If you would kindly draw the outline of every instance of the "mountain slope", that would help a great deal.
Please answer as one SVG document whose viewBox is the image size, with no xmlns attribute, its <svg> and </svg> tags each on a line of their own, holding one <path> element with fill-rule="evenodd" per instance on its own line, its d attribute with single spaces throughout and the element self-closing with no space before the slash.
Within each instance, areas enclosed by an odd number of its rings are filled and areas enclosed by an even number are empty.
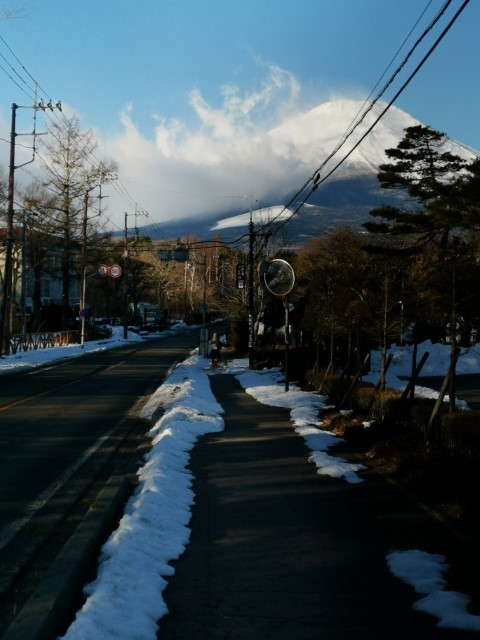
<svg viewBox="0 0 480 640">
<path fill-rule="evenodd" d="M 291 157 L 299 157 L 304 164 L 312 165 L 312 170 L 321 165 L 344 138 L 346 142 L 331 161 L 327 164 L 321 175 L 325 174 L 347 154 L 384 111 L 386 104 L 379 101 L 366 115 L 361 122 L 358 114 L 363 110 L 364 102 L 355 100 L 337 100 L 324 103 L 302 115 L 285 122 L 279 127 L 269 132 L 265 137 L 271 140 L 271 146 L 276 148 L 282 154 L 290 150 Z M 386 161 L 385 149 L 396 147 L 403 137 L 405 129 L 422 123 L 393 105 L 382 117 L 373 129 L 333 175 L 331 179 L 340 179 L 347 175 L 363 173 L 377 173 L 379 165 Z M 444 149 L 470 160 L 476 154 L 473 149 L 454 141 L 448 139 Z M 350 136 L 345 135 L 347 131 L 352 129 L 352 124 L 359 123 Z"/>
<path fill-rule="evenodd" d="M 352 149 L 385 108 L 385 103 L 377 103 L 348 137 L 344 136 L 359 119 L 358 115 L 364 108 L 364 102 L 353 100 L 337 100 L 324 103 L 307 112 L 284 121 L 282 125 L 255 139 L 252 144 L 262 146 L 265 156 L 272 160 L 272 183 L 263 193 L 255 193 L 255 200 L 273 205 L 282 205 L 291 201 L 302 185 L 327 159 L 343 140 L 345 141 L 332 160 L 328 161 L 320 172 L 322 178 L 343 159 L 348 156 L 338 169 L 324 182 L 299 211 L 284 227 L 295 245 L 337 226 L 360 227 L 368 218 L 369 211 L 383 203 L 395 203 L 395 194 L 380 189 L 376 177 L 379 165 L 386 161 L 385 149 L 396 147 L 404 135 L 405 128 L 421 123 L 400 109 L 391 107 L 356 149 Z M 193 233 L 204 240 L 217 234 L 226 239 L 244 233 L 249 217 L 245 207 L 240 210 L 230 209 L 210 217 L 203 215 L 161 224 L 162 236 L 174 238 Z M 458 142 L 447 140 L 445 149 L 468 160 L 478 155 L 474 150 Z M 254 214 L 257 224 L 265 222 L 269 215 L 265 208 Z M 144 232 L 156 237 L 155 228 L 145 227 Z M 278 210 L 274 208 L 269 217 L 277 215 Z M 295 210 L 302 200 L 291 206 Z"/>
</svg>

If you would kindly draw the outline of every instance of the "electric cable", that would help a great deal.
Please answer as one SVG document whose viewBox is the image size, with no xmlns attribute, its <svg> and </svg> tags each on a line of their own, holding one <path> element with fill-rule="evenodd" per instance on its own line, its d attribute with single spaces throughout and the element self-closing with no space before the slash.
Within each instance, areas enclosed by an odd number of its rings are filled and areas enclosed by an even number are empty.
<svg viewBox="0 0 480 640">
<path fill-rule="evenodd" d="M 387 105 L 383 109 L 373 123 L 364 133 L 351 149 L 346 154 L 324 177 L 315 181 L 314 185 L 311 189 L 309 193 L 288 219 L 279 224 L 278 228 L 282 228 L 298 211 L 315 190 L 333 174 L 348 158 L 370 133 L 412 80 L 425 63 L 441 41 L 445 36 L 468 4 L 471 0 L 464 0 L 464 2 L 437 38 L 433 44 L 406 80 Z"/>
<path fill-rule="evenodd" d="M 340 150 L 372 109 L 374 105 L 392 83 L 420 43 L 432 29 L 451 4 L 452 0 L 446 1 L 433 21 L 416 42 L 400 65 L 360 119 L 356 116 L 337 145 L 327 158 L 274 218 L 263 225 L 262 230 L 274 225 L 282 214 L 292 206 L 312 182 L 313 184 L 308 193 L 290 216 L 279 223 L 279 228 L 285 226 L 304 204 L 314 191 L 329 177 L 335 172 L 367 136 L 414 77 L 469 2 L 469 0 L 465 0 L 462 6 L 430 50 L 394 97 L 373 124 L 353 147 L 334 168 L 321 178 L 319 173 L 326 165 Z M 1 35 L 0 40 L 4 44 L 21 68 L 35 85 L 35 92 L 2 53 L 0 55 L 13 72 L 26 87 L 37 95 L 38 88 L 50 102 L 51 98 L 28 71 Z M 139 204 L 132 198 L 122 182 L 118 179 L 112 183 L 119 196 L 131 207 L 135 207 Z M 16 81 L 0 63 L 0 67 L 19 88 L 28 96 L 28 92 Z M 57 121 L 61 118 L 69 120 L 62 111 L 60 116 L 54 111 L 54 116 Z M 410 32 L 409 36 L 430 5 L 431 0 Z M 46 116 L 51 120 L 52 116 L 47 111 Z M 380 80 L 385 76 L 385 71 Z M 398 52 L 393 59 L 397 58 Z M 391 62 L 387 69 L 391 66 Z"/>
<path fill-rule="evenodd" d="M 6 41 L 4 37 L 0 35 L 0 40 L 28 78 L 35 84 L 33 88 L 22 75 L 7 58 L 4 54 L 0 52 L 0 56 L 5 62 L 19 81 L 18 82 L 4 66 L 0 63 L 0 69 L 3 70 L 10 79 L 33 103 L 33 108 L 43 110 L 45 114 L 47 121 L 53 125 L 59 126 L 61 132 L 66 133 L 71 125 L 71 121 L 62 110 L 60 113 L 53 109 L 51 114 L 47 105 L 54 105 L 54 102 L 47 92 L 27 69 Z M 77 140 L 74 146 L 79 156 L 83 158 L 88 164 L 92 164 L 92 157 L 97 166 L 101 163 L 93 152 L 89 151 L 86 142 L 82 147 Z M 134 208 L 138 205 L 125 188 L 117 190 L 118 195 L 126 202 L 128 206 Z M 43 98 L 39 100 L 39 91 Z M 46 162 L 46 167 L 52 167 Z M 38 105 L 44 104 L 44 108 Z"/>
<path fill-rule="evenodd" d="M 281 212 L 268 224 L 273 224 L 281 215 L 295 203 L 311 182 L 314 182 L 309 192 L 294 210 L 291 216 L 279 223 L 279 228 L 283 228 L 299 210 L 318 187 L 322 183 L 336 171 L 361 143 L 374 128 L 424 64 L 457 19 L 470 0 L 465 0 L 462 5 L 416 67 L 380 115 L 344 157 L 327 175 L 320 179 L 320 172 L 333 158 L 345 144 L 347 140 L 364 120 L 366 116 L 373 108 L 380 98 L 391 85 L 401 70 L 406 64 L 415 50 L 445 13 L 452 1 L 447 0 L 429 25 L 414 44 L 394 73 L 377 96 L 370 104 L 368 108 L 350 130 L 348 129 L 334 149 L 284 207 Z"/>
</svg>

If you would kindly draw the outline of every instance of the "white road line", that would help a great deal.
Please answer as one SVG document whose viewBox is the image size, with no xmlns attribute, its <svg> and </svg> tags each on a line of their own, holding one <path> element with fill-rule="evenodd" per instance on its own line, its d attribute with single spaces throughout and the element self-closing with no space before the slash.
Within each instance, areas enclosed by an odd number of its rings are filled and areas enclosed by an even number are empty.
<svg viewBox="0 0 480 640">
<path fill-rule="evenodd" d="M 0 550 L 4 548 L 13 538 L 36 514 L 55 494 L 86 461 L 92 456 L 113 433 L 116 428 L 112 428 L 111 430 L 99 438 L 93 446 L 91 447 L 68 468 L 52 483 L 30 504 L 25 509 L 21 516 L 7 525 L 0 536 Z"/>
</svg>

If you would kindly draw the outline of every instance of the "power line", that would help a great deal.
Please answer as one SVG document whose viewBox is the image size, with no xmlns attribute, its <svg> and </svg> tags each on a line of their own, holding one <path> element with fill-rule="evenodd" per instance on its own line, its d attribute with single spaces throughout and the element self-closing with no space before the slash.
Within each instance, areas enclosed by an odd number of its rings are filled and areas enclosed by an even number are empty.
<svg viewBox="0 0 480 640">
<path fill-rule="evenodd" d="M 46 105 L 54 103 L 48 93 L 27 69 L 6 41 L 4 37 L 0 35 L 0 41 L 6 49 L 12 60 L 0 52 L 0 58 L 4 61 L 6 66 L 0 63 L 0 68 L 9 78 L 33 103 L 34 109 L 41 103 Z M 50 125 L 58 127 L 60 132 L 64 134 L 67 133 L 72 121 L 63 112 L 59 113 L 55 110 L 52 114 L 44 110 L 46 118 Z M 76 149 L 77 153 L 89 164 L 96 163 L 98 166 L 101 162 L 92 151 L 88 149 L 88 143 L 82 144 L 78 144 L 78 139 L 73 145 Z M 134 209 L 139 205 L 128 192 L 122 184 L 117 190 L 118 195 L 128 206 Z M 45 166 L 50 167 L 49 163 L 43 158 Z"/>
<path fill-rule="evenodd" d="M 384 93 L 392 84 L 420 44 L 435 26 L 453 1 L 447 0 L 429 26 L 424 31 L 376 97 L 362 113 L 363 108 L 359 111 L 334 149 L 327 158 L 297 192 L 290 201 L 274 219 L 267 222 L 262 228 L 266 228 L 276 223 L 282 214 L 292 206 L 306 189 L 311 185 L 310 189 L 290 216 L 280 223 L 281 228 L 294 216 L 320 184 L 330 177 L 361 143 L 372 130 L 420 69 L 468 3 L 469 0 L 465 1 L 446 29 L 442 33 L 433 46 L 391 101 L 376 119 L 374 123 L 346 155 L 324 176 L 320 178 L 320 173 L 331 160 L 335 157 L 364 120 L 366 116 Z M 21 62 L 2 36 L 0 40 L 20 67 L 20 73 L 15 67 L 1 52 L 0 55 L 12 72 L 14 76 L 0 63 L 0 67 L 16 85 L 30 98 L 29 91 L 36 94 L 38 88 L 47 99 L 51 100 L 47 93 L 38 83 Z M 112 184 L 119 197 L 130 207 L 137 208 L 138 204 L 130 194 L 121 180 L 117 178 Z M 428 4 L 370 94 L 370 97 L 383 78 L 400 51 L 426 12 L 432 1 Z M 57 123 L 67 121 L 65 114 L 54 113 Z M 85 159 L 95 158 L 94 154 L 87 154 L 86 147 L 82 147 Z M 47 112 L 46 117 L 53 123 L 52 116 Z M 211 196 L 234 198 L 244 196 Z M 31 86 L 30 80 L 35 84 L 35 91 Z"/>
<path fill-rule="evenodd" d="M 347 140 L 364 120 L 366 116 L 373 108 L 385 91 L 392 83 L 420 43 L 438 22 L 445 13 L 452 1 L 447 0 L 428 27 L 424 31 L 382 90 L 364 113 L 360 120 L 357 120 L 351 129 L 347 131 L 334 149 L 284 207 L 282 211 L 268 224 L 273 224 L 282 214 L 286 210 L 292 206 L 312 181 L 313 185 L 289 217 L 280 223 L 278 228 L 284 227 L 300 209 L 316 189 L 337 170 L 369 134 L 412 80 L 456 21 L 470 0 L 465 0 L 416 67 L 373 123 L 349 151 L 324 177 L 320 179 L 320 172 L 326 165 L 336 155 Z"/>
</svg>

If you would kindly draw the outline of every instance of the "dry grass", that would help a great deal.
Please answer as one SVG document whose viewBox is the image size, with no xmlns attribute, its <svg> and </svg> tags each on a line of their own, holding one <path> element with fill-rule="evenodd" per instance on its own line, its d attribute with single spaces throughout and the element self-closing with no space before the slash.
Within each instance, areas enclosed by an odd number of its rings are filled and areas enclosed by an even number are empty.
<svg viewBox="0 0 480 640">
<path fill-rule="evenodd" d="M 441 512 L 472 533 L 480 533 L 480 411 L 461 412 L 449 415 L 446 407 L 441 415 L 439 424 L 430 438 L 426 438 L 426 429 L 433 407 L 433 401 L 416 399 L 413 404 L 401 400 L 400 394 L 393 391 L 377 393 L 371 387 L 359 386 L 350 399 L 350 413 L 330 410 L 324 417 L 325 428 L 346 439 L 352 448 L 364 455 L 369 466 L 401 483 L 412 493 L 436 510 Z M 329 388 L 335 389 L 337 381 L 330 381 Z"/>
</svg>

